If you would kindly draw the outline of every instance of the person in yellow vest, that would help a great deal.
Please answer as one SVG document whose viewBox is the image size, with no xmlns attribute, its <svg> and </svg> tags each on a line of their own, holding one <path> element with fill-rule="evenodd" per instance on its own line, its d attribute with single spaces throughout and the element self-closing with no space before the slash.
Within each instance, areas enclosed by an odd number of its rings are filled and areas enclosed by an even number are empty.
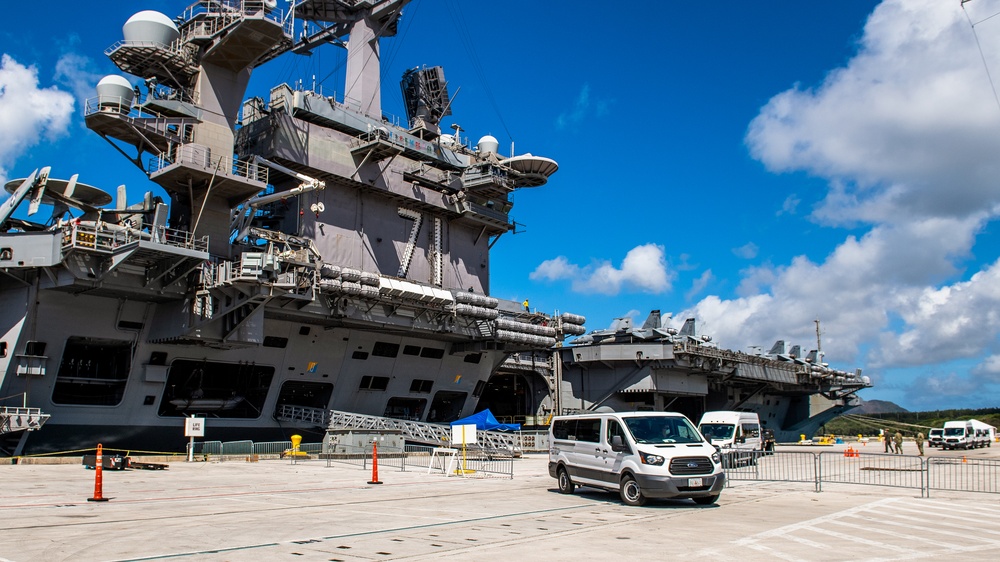
<svg viewBox="0 0 1000 562">
<path fill-rule="evenodd" d="M 529 305 L 529 301 L 530 300 L 526 299 L 522 302 L 525 312 L 530 311 Z"/>
</svg>

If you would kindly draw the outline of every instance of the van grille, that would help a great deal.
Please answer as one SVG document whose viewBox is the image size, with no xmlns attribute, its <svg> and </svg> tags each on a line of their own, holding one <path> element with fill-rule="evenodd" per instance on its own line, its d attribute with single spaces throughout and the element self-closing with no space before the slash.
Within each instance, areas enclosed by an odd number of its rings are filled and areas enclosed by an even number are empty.
<svg viewBox="0 0 1000 562">
<path fill-rule="evenodd" d="M 708 457 L 678 457 L 671 460 L 669 466 L 670 472 L 675 475 L 703 475 L 710 474 L 715 470 L 711 461 Z"/>
</svg>

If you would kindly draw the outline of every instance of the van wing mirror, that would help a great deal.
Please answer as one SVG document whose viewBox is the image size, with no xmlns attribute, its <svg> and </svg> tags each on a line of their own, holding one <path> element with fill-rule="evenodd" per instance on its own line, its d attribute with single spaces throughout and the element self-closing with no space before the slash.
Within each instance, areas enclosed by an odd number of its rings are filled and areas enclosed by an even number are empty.
<svg viewBox="0 0 1000 562">
<path fill-rule="evenodd" d="M 621 452 L 627 450 L 621 435 L 614 435 L 611 439 L 611 447 L 612 451 L 617 452 Z"/>
</svg>

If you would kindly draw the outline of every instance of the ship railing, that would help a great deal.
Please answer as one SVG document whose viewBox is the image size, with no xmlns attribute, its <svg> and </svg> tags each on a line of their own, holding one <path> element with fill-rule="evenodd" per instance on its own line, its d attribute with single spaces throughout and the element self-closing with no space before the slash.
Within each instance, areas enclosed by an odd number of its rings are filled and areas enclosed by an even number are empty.
<svg viewBox="0 0 1000 562">
<path fill-rule="evenodd" d="M 39 428 L 50 418 L 50 414 L 43 414 L 40 408 L 28 407 L 0 407 L 0 435 L 21 431 L 31 431 Z"/>
<path fill-rule="evenodd" d="M 123 40 L 116 41 L 113 45 L 105 49 L 104 54 L 109 57 L 116 51 L 123 47 L 135 47 L 149 49 L 153 49 L 165 52 L 187 60 L 188 58 L 182 43 L 180 39 L 173 41 L 169 46 L 159 42 L 147 41 Z"/>
<path fill-rule="evenodd" d="M 267 184 L 269 179 L 269 168 L 265 166 L 260 166 L 253 162 L 241 160 L 235 157 L 231 157 L 228 166 L 225 157 L 212 160 L 210 147 L 186 143 L 171 153 L 163 152 L 149 159 L 148 172 L 153 173 L 175 164 L 183 165 L 211 170 L 217 170 L 230 176 L 241 177 Z"/>
<path fill-rule="evenodd" d="M 328 426 L 328 410 L 323 409 L 291 405 L 282 405 L 278 413 L 278 418 L 282 421 L 289 421 L 307 423 L 322 427 Z"/>
<path fill-rule="evenodd" d="M 470 212 L 493 219 L 501 223 L 507 224 L 508 215 L 488 205 L 481 205 L 467 200 L 457 202 L 461 211 Z"/>
<path fill-rule="evenodd" d="M 551 355 L 541 358 L 530 352 L 524 353 L 516 353 L 512 354 L 505 359 L 503 366 L 507 368 L 513 368 L 523 370 L 543 369 L 549 371 L 553 370 L 554 366 L 554 356 Z"/>
<path fill-rule="evenodd" d="M 180 17 L 184 22 L 180 27 L 181 36 L 180 41 L 185 41 L 211 37 L 231 25 L 248 17 L 258 17 L 263 13 L 263 18 L 280 24 L 285 34 L 291 35 L 293 30 L 294 22 L 292 18 L 286 18 L 283 10 L 268 8 L 263 0 L 244 0 L 240 2 L 228 3 L 222 3 L 215 0 L 202 0 L 188 7 Z"/>
<path fill-rule="evenodd" d="M 125 247 L 142 240 L 148 240 L 165 245 L 208 252 L 208 236 L 196 237 L 188 231 L 163 227 L 155 227 L 152 233 L 110 223 L 88 222 L 72 223 L 64 228 L 62 245 L 64 250 L 76 249 L 109 254 L 116 253 Z"/>
<path fill-rule="evenodd" d="M 193 138 L 193 125 L 198 123 L 197 119 L 186 117 L 167 117 L 136 104 L 137 100 L 129 101 L 119 96 L 112 96 L 102 95 L 85 100 L 84 115 L 88 116 L 99 113 L 112 114 L 138 128 L 160 135 L 172 135 L 189 143 Z"/>
</svg>

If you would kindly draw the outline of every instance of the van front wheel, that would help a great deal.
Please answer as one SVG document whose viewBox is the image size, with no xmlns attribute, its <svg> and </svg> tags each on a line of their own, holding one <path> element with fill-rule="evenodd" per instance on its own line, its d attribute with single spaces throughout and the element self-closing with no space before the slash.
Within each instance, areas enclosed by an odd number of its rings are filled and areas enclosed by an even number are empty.
<svg viewBox="0 0 1000 562">
<path fill-rule="evenodd" d="M 557 475 L 557 480 L 559 492 L 565 494 L 570 494 L 574 493 L 576 485 L 571 480 L 565 468 L 559 468 Z"/>
<path fill-rule="evenodd" d="M 620 483 L 620 495 L 622 502 L 630 506 L 641 506 L 645 505 L 647 498 L 643 495 L 640 487 L 633 476 L 626 474 L 622 479 Z"/>
</svg>

